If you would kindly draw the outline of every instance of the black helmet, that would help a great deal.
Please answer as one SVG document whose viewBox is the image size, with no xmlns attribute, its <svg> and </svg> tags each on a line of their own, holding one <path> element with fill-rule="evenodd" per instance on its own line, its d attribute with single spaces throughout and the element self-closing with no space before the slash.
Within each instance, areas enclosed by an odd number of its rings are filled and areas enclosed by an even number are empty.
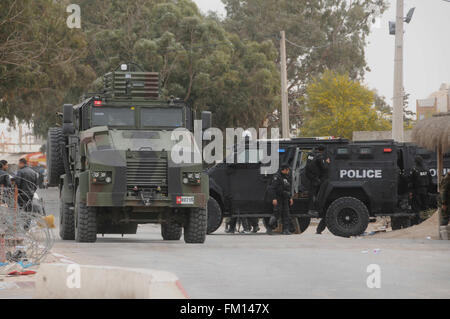
<svg viewBox="0 0 450 319">
<path fill-rule="evenodd" d="M 291 167 L 286 163 L 285 163 L 281 165 L 280 168 L 282 170 L 288 169 Z"/>
<path fill-rule="evenodd" d="M 321 145 L 317 147 L 317 150 L 321 152 L 325 151 L 325 147 L 322 145 Z"/>
</svg>

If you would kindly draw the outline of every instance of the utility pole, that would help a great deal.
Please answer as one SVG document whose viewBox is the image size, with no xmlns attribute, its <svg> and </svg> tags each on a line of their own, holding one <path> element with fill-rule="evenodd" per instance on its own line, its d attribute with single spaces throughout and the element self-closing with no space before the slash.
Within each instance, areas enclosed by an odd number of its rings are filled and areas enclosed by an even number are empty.
<svg viewBox="0 0 450 319">
<path fill-rule="evenodd" d="M 280 55 L 281 57 L 281 91 L 282 107 L 281 111 L 282 125 L 282 138 L 289 138 L 290 136 L 289 112 L 288 103 L 287 79 L 286 51 L 285 31 L 281 31 Z"/>
<path fill-rule="evenodd" d="M 404 0 L 397 0 L 395 32 L 395 48 L 394 71 L 394 84 L 393 107 L 392 130 L 392 139 L 399 142 L 404 142 L 403 116 L 403 94 L 404 96 L 403 87 L 403 47 L 404 25 Z"/>
</svg>

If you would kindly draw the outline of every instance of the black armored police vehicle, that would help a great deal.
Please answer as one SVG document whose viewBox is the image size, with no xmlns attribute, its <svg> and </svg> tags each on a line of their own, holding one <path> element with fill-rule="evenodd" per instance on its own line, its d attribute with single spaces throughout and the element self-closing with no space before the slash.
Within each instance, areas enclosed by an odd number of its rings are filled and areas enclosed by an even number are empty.
<svg viewBox="0 0 450 319">
<path fill-rule="evenodd" d="M 434 154 L 411 144 L 396 143 L 391 140 L 364 142 L 351 142 L 345 139 L 301 138 L 278 140 L 279 162 L 290 164 L 292 177 L 292 194 L 294 201 L 291 211 L 291 217 L 298 219 L 300 231 L 304 231 L 309 225 L 311 217 L 325 218 L 328 229 L 335 235 L 344 237 L 355 236 L 363 234 L 371 220 L 378 216 L 390 216 L 395 228 L 408 227 L 417 217 L 411 207 L 411 191 L 408 179 L 411 170 L 414 166 L 414 158 L 418 155 L 424 158 L 424 163 L 434 176 L 434 186 L 430 187 L 430 193 L 436 193 L 436 158 Z M 272 179 L 272 174 L 261 174 L 261 167 L 265 161 L 261 158 L 262 154 L 257 142 L 240 150 L 235 149 L 235 157 L 246 158 L 244 162 L 230 164 L 225 162 L 216 165 L 208 170 L 210 191 L 210 198 L 208 202 L 208 234 L 216 231 L 220 226 L 224 217 L 262 217 L 266 225 L 273 214 L 273 208 L 271 202 L 267 200 L 266 190 Z M 322 145 L 331 161 L 328 168 L 328 177 L 321 185 L 317 195 L 317 214 L 308 213 L 308 202 L 309 196 L 306 185 L 305 169 L 308 153 Z M 446 154 L 444 166 L 447 170 L 450 166 L 450 155 Z"/>
</svg>

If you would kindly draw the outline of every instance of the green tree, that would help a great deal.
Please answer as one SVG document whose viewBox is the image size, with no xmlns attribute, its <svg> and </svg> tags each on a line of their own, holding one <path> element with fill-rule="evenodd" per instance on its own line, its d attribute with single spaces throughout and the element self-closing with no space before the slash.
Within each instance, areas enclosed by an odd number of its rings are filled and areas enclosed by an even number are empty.
<svg viewBox="0 0 450 319">
<path fill-rule="evenodd" d="M 189 0 L 170 1 L 154 0 L 134 0 L 123 2 L 98 0 L 80 1 L 83 14 L 83 22 L 89 39 L 90 49 L 87 61 L 100 75 L 114 68 L 122 61 L 135 61 L 147 70 L 160 72 L 163 92 L 165 96 L 173 95 L 182 99 L 198 110 L 210 110 L 214 112 L 214 124 L 222 128 L 229 126 L 259 126 L 264 120 L 278 106 L 279 74 L 275 62 L 278 52 L 270 41 L 255 42 L 242 40 L 238 36 L 228 33 L 217 19 L 202 15 L 195 4 Z"/>
<path fill-rule="evenodd" d="M 293 0 L 221 0 L 225 5 L 227 15 L 224 22 L 228 31 L 238 34 L 241 38 L 256 41 L 272 40 L 277 48 L 279 47 L 279 34 L 281 30 L 285 30 L 288 41 L 287 46 L 287 58 L 291 122 L 297 125 L 301 125 L 303 116 L 299 111 L 299 104 L 304 100 L 298 99 L 304 95 L 308 84 L 315 76 L 320 76 L 327 68 L 342 73 L 348 73 L 351 79 L 361 79 L 368 69 L 365 57 L 365 48 L 371 25 L 376 17 L 383 13 L 387 7 L 387 0 L 360 0 L 356 1 L 340 0 L 309 0 L 305 1 Z"/>
<path fill-rule="evenodd" d="M 375 95 L 375 99 L 374 104 L 375 108 L 384 118 L 388 119 L 391 124 L 392 120 L 393 109 L 386 101 L 384 96 L 380 96 L 376 90 L 374 90 Z M 405 93 L 403 100 L 403 111 L 404 125 L 404 129 L 411 129 L 414 124 L 414 119 L 415 113 L 409 109 L 409 99 L 410 93 Z"/>
<path fill-rule="evenodd" d="M 387 130 L 391 127 L 389 121 L 379 114 L 374 107 L 374 92 L 363 86 L 359 81 L 351 80 L 348 74 L 340 74 L 330 71 L 325 71 L 322 77 L 315 78 L 312 83 L 308 86 L 306 96 L 304 113 L 306 117 L 304 126 L 301 130 L 301 136 L 333 136 L 351 139 L 354 131 L 367 131 Z"/>
<path fill-rule="evenodd" d="M 16 117 L 21 121 L 33 122 L 37 133 L 45 135 L 48 126 L 54 123 L 56 107 L 61 105 L 67 95 L 74 91 L 81 91 L 95 76 L 91 68 L 80 62 L 86 54 L 87 41 L 85 36 L 81 31 L 68 29 L 66 22 L 65 7 L 57 2 L 50 0 L 33 1 L 19 0 L 2 0 L 0 4 L 0 107 L 0 117 L 12 120 Z"/>
</svg>

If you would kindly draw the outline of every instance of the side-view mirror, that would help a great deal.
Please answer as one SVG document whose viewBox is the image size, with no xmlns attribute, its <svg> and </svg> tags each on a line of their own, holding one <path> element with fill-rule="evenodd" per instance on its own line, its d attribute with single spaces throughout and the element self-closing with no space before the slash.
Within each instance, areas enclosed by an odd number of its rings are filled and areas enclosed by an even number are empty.
<svg viewBox="0 0 450 319">
<path fill-rule="evenodd" d="M 202 126 L 202 130 L 204 131 L 212 127 L 212 113 L 208 111 L 203 111 L 201 114 Z"/>
<path fill-rule="evenodd" d="M 73 105 L 71 104 L 64 104 L 63 107 L 63 131 L 64 135 L 70 135 L 75 133 L 75 130 L 73 122 Z"/>
</svg>

